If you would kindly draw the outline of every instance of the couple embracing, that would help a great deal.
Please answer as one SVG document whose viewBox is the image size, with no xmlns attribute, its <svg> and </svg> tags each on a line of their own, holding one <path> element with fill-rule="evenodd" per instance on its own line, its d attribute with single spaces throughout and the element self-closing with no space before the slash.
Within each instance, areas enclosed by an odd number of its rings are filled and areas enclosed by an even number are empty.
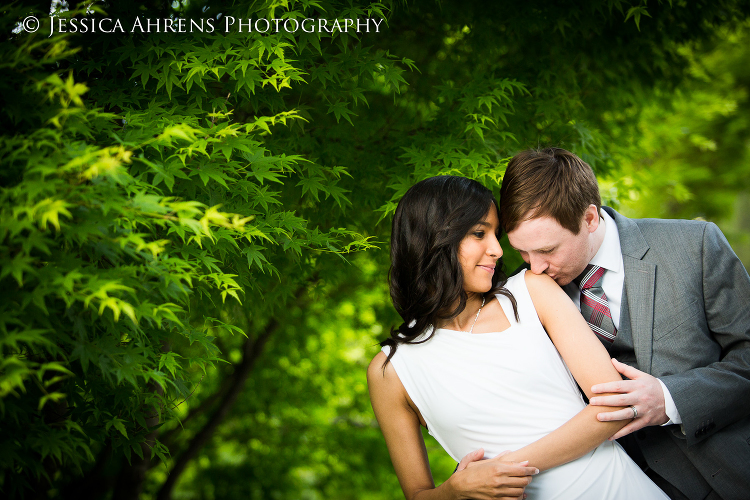
<svg viewBox="0 0 750 500">
<path fill-rule="evenodd" d="M 750 277 L 718 228 L 707 222 L 627 218 L 601 203 L 596 178 L 588 165 L 569 151 L 553 148 L 521 152 L 510 161 L 502 183 L 499 206 L 490 191 L 470 179 L 448 176 L 432 177 L 413 186 L 400 201 L 392 225 L 390 287 L 392 300 L 404 323 L 393 331 L 367 369 L 371 402 L 407 500 L 439 498 L 622 499 L 750 499 Z M 420 427 L 424 426 L 459 464 L 456 472 L 436 489 L 431 475 Z M 502 270 L 501 230 L 528 264 L 508 279 Z"/>
</svg>

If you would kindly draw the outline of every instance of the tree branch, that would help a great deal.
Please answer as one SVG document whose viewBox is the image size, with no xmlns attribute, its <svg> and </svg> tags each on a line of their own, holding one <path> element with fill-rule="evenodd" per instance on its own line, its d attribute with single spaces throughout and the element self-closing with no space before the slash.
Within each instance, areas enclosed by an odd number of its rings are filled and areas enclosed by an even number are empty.
<svg viewBox="0 0 750 500">
<path fill-rule="evenodd" d="M 186 417 L 181 420 L 178 426 L 164 433 L 159 441 L 171 450 L 175 438 L 184 428 L 187 423 L 197 416 L 211 409 L 215 404 L 226 392 L 232 384 L 233 374 L 227 377 L 229 384 L 222 385 L 219 389 L 209 396 L 204 399 L 196 406 L 190 409 Z M 151 465 L 152 467 L 160 463 L 154 460 Z M 235 373 L 237 368 L 235 365 Z"/>
<path fill-rule="evenodd" d="M 243 360 L 238 366 L 231 380 L 231 384 L 222 398 L 217 409 L 202 428 L 189 443 L 187 448 L 177 459 L 167 479 L 157 494 L 157 500 L 170 500 L 172 491 L 176 483 L 188 464 L 211 438 L 219 425 L 223 422 L 232 407 L 241 393 L 245 383 L 271 335 L 277 330 L 279 324 L 277 318 L 272 318 L 267 324 L 261 334 L 254 341 L 248 338 L 243 347 Z"/>
</svg>

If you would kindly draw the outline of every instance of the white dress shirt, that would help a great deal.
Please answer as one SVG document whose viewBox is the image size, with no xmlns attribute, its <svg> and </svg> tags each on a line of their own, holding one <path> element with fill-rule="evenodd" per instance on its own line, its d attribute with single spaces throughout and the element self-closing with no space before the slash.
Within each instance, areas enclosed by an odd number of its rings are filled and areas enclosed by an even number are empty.
<svg viewBox="0 0 750 500">
<path fill-rule="evenodd" d="M 613 323 L 619 331 L 623 288 L 625 278 L 622 253 L 616 223 L 606 212 L 602 210 L 600 223 L 603 224 L 605 230 L 603 242 L 590 264 L 606 269 L 602 281 L 602 288 L 607 298 Z M 662 425 L 679 424 L 683 423 L 669 390 L 661 380 L 658 379 L 664 395 L 665 411 L 670 420 Z M 580 310 L 580 289 L 573 282 L 563 288 Z"/>
</svg>

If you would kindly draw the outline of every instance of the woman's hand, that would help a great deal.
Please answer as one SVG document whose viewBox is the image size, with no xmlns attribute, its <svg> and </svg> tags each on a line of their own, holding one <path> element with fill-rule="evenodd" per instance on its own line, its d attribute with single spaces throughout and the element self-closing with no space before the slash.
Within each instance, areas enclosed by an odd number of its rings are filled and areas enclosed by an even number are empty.
<svg viewBox="0 0 750 500">
<path fill-rule="evenodd" d="M 529 467 L 527 461 L 519 462 L 504 461 L 501 457 L 510 452 L 504 452 L 491 459 L 483 460 L 484 450 L 480 449 L 466 455 L 461 461 L 456 471 L 447 482 L 456 493 L 458 498 L 487 499 L 525 499 L 524 489 L 531 481 L 531 476 L 540 473 L 536 467 Z"/>
</svg>

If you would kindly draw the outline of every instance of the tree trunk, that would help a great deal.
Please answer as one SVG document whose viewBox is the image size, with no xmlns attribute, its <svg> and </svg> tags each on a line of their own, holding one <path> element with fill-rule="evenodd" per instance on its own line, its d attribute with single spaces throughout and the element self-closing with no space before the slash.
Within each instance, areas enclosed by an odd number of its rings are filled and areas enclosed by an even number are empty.
<svg viewBox="0 0 750 500">
<path fill-rule="evenodd" d="M 228 383 L 221 387 L 215 392 L 203 400 L 195 407 L 190 409 L 186 417 L 180 420 L 180 425 L 161 435 L 160 442 L 171 450 L 175 438 L 191 420 L 197 416 L 209 411 L 221 399 L 232 384 L 234 374 L 226 376 Z M 159 463 L 157 460 L 151 463 L 151 468 Z"/>
<path fill-rule="evenodd" d="M 217 409 L 202 428 L 189 443 L 186 450 L 178 457 L 167 479 L 157 494 L 157 500 L 171 500 L 171 493 L 176 483 L 188 464 L 211 438 L 219 425 L 225 418 L 241 393 L 245 383 L 265 345 L 278 326 L 278 321 L 273 317 L 255 340 L 247 339 L 243 347 L 243 359 L 232 376 L 230 385 L 221 399 Z"/>
<path fill-rule="evenodd" d="M 61 497 L 66 499 L 77 500 L 99 500 L 106 497 L 107 492 L 114 488 L 115 478 L 111 475 L 106 475 L 105 469 L 112 457 L 112 444 L 109 439 L 103 448 L 98 454 L 94 467 L 90 470 L 82 477 L 64 487 L 62 491 Z"/>
<path fill-rule="evenodd" d="M 131 459 L 129 463 L 124 461 L 118 475 L 112 495 L 112 500 L 138 500 L 143 490 L 143 485 L 151 459 L 151 451 L 156 441 L 158 434 L 158 428 L 148 433 L 144 442 L 140 443 L 142 458 L 131 451 Z M 148 429 L 158 426 L 162 408 L 156 407 L 148 407 L 149 415 L 144 419 Z M 149 389 L 155 394 L 163 396 L 164 388 L 156 382 L 150 382 Z M 162 352 L 168 352 L 172 349 L 168 342 L 162 342 Z"/>
<path fill-rule="evenodd" d="M 143 489 L 144 480 L 150 464 L 151 450 L 156 441 L 158 431 L 154 430 L 148 434 L 145 441 L 139 445 L 144 458 L 140 458 L 137 454 L 131 452 L 131 459 L 130 463 L 124 462 L 116 481 L 112 494 L 112 500 L 138 500 Z M 149 427 L 153 427 L 159 423 L 158 412 L 154 411 L 155 416 L 146 420 Z"/>
</svg>

